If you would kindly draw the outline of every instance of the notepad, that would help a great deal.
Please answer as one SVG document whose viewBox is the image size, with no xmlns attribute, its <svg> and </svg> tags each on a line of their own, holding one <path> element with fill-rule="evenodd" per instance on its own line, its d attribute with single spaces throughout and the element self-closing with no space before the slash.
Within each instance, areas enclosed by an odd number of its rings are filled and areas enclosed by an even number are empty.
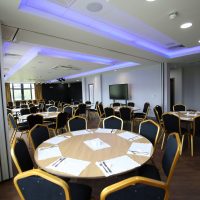
<svg viewBox="0 0 200 200">
<path fill-rule="evenodd" d="M 95 151 L 98 150 L 104 149 L 110 147 L 111 147 L 111 146 L 100 139 L 98 138 L 94 138 L 96 139 L 87 140 L 83 142 L 91 149 Z"/>
<path fill-rule="evenodd" d="M 95 130 L 95 133 L 112 133 L 116 132 L 116 129 L 107 129 L 99 128 Z"/>
<path fill-rule="evenodd" d="M 127 154 L 133 154 L 137 155 L 150 157 L 151 155 L 152 148 L 152 144 L 150 143 L 132 143 L 128 150 Z"/>
<path fill-rule="evenodd" d="M 45 143 L 54 144 L 58 144 L 70 138 L 72 136 L 60 135 L 49 139 L 44 142 Z"/>
<path fill-rule="evenodd" d="M 142 138 L 142 136 L 138 135 L 140 134 L 132 133 L 127 131 L 125 132 L 124 132 L 117 135 L 127 140 L 132 141 L 137 140 Z"/>
<path fill-rule="evenodd" d="M 111 159 L 102 161 L 96 162 L 96 164 L 106 177 L 111 175 L 120 173 L 125 172 L 129 170 L 133 169 L 139 166 L 140 166 L 140 164 L 133 160 L 128 156 L 127 155 L 123 155 L 123 156 L 116 157 Z"/>
<path fill-rule="evenodd" d="M 38 148 L 38 160 L 44 160 L 50 158 L 62 156 L 62 155 L 58 146 L 52 145 L 51 146 Z"/>
<path fill-rule="evenodd" d="M 92 131 L 88 130 L 79 130 L 77 131 L 73 131 L 70 133 L 74 136 L 77 136 L 82 135 L 94 133 Z"/>
<path fill-rule="evenodd" d="M 48 166 L 46 167 L 48 168 L 56 171 L 65 173 L 70 174 L 74 176 L 79 176 L 81 173 L 90 163 L 91 162 L 77 159 L 75 159 L 67 157 L 64 157 L 60 158 L 55 161 Z"/>
</svg>

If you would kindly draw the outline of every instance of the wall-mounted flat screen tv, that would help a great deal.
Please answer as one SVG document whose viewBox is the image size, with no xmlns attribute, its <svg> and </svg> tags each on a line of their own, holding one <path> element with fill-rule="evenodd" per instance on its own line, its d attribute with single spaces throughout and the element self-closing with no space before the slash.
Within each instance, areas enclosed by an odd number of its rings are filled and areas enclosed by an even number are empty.
<svg viewBox="0 0 200 200">
<path fill-rule="evenodd" d="M 109 93 L 110 99 L 126 100 L 128 99 L 128 84 L 116 84 L 114 85 L 109 85 Z"/>
</svg>

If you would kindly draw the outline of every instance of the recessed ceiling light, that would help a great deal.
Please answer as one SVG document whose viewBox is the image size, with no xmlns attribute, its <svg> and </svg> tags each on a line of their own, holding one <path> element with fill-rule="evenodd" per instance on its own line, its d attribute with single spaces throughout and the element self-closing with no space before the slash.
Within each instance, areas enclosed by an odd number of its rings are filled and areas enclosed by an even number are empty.
<svg viewBox="0 0 200 200">
<path fill-rule="evenodd" d="M 97 2 L 92 2 L 87 5 L 87 9 L 92 12 L 98 12 L 102 10 L 103 9 L 103 5 L 101 3 Z"/>
<path fill-rule="evenodd" d="M 75 80 L 78 82 L 80 80 Z"/>
<path fill-rule="evenodd" d="M 153 2 L 157 0 L 155 0 L 145 0 L 148 2 Z"/>
<path fill-rule="evenodd" d="M 200 40 L 197 42 L 200 43 Z"/>
<path fill-rule="evenodd" d="M 192 25 L 192 23 L 190 22 L 188 22 L 183 24 L 179 27 L 182 29 L 185 29 L 191 27 Z"/>
</svg>

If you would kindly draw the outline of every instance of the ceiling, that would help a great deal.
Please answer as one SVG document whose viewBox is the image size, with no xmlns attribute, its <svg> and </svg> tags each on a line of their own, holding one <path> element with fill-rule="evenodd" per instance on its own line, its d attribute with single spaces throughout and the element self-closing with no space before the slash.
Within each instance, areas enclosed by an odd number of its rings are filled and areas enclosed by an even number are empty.
<svg viewBox="0 0 200 200">
<path fill-rule="evenodd" d="M 0 1 L 0 19 L 2 23 L 3 49 L 4 66 L 3 71 L 6 81 L 11 82 L 54 82 L 59 78 L 64 77 L 67 82 L 79 80 L 83 76 L 119 69 L 145 65 L 151 65 L 162 62 L 194 62 L 199 61 L 200 47 L 198 42 L 200 39 L 200 15 L 198 14 L 200 6 L 200 0 L 169 0 L 165 1 L 161 0 L 157 0 L 153 2 L 148 2 L 144 0 L 83 0 L 18 0 Z M 180 29 L 181 24 L 189 21 L 194 25 L 188 29 Z M 176 12 L 177 16 L 173 19 L 169 19 L 169 13 Z"/>
</svg>

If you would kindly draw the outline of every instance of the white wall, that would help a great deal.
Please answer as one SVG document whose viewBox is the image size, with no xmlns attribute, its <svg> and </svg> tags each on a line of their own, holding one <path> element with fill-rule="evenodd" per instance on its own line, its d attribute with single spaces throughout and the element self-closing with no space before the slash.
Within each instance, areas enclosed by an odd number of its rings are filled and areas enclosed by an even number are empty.
<svg viewBox="0 0 200 200">
<path fill-rule="evenodd" d="M 85 97 L 86 99 L 84 100 L 89 100 L 89 96 L 88 87 L 89 84 L 94 84 L 94 104 L 97 101 L 101 102 L 102 101 L 102 97 L 101 93 L 102 94 L 101 80 L 101 76 L 99 73 L 98 75 L 90 76 L 86 77 L 85 80 L 85 90 L 86 92 Z"/>
<path fill-rule="evenodd" d="M 136 106 L 142 109 L 145 102 L 149 102 L 151 106 L 150 116 L 154 116 L 153 107 L 158 104 L 162 106 L 162 100 L 161 95 L 162 97 L 161 74 L 161 66 L 162 65 L 158 64 L 153 66 L 141 66 L 135 67 L 131 69 L 122 71 L 120 70 L 116 72 L 109 72 L 102 74 L 100 79 L 99 75 L 96 76 L 86 77 L 87 84 L 94 83 L 95 89 L 95 99 L 99 101 L 102 99 L 104 106 L 109 106 L 113 101 L 109 99 L 109 85 L 115 84 L 119 84 L 128 83 L 129 87 L 129 101 L 135 102 Z M 102 89 L 102 97 L 100 92 Z M 125 101 L 121 101 L 119 102 L 125 103 Z M 88 95 L 88 90 L 86 95 Z"/>
<path fill-rule="evenodd" d="M 193 65 L 189 64 L 188 66 L 183 67 L 183 103 L 186 105 L 187 109 L 191 109 L 200 110 L 200 88 L 199 90 L 200 82 L 200 64 L 198 63 Z"/>
</svg>

